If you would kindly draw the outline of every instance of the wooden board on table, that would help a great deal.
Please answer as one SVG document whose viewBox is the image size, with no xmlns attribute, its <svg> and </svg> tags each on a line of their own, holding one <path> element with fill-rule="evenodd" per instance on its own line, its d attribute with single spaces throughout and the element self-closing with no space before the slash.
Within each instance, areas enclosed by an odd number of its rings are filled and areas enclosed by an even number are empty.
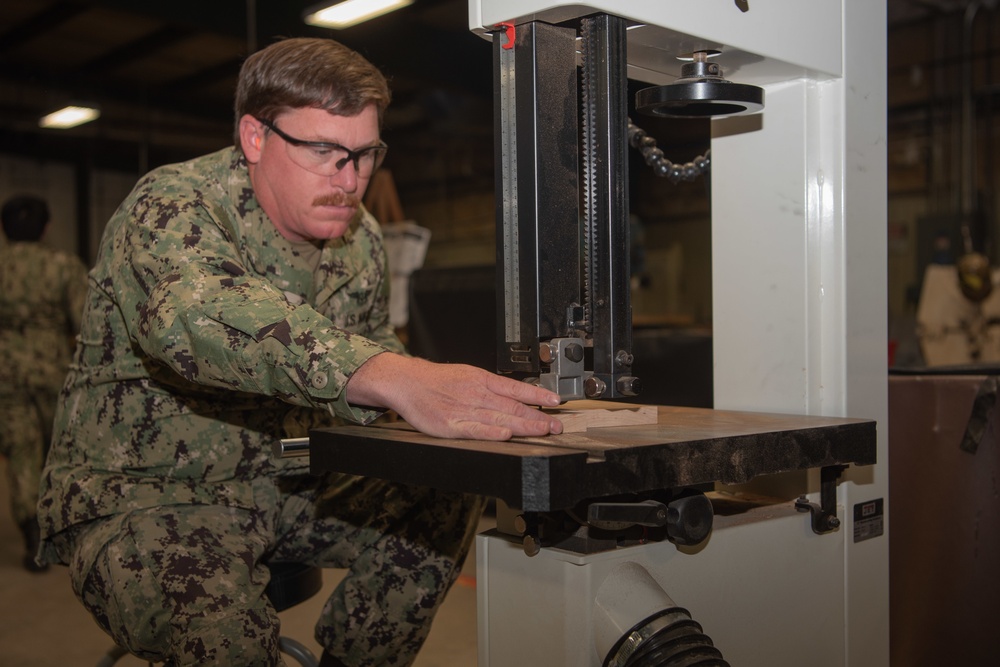
<svg viewBox="0 0 1000 667">
<path fill-rule="evenodd" d="M 637 405 L 595 400 L 569 401 L 558 409 L 547 410 L 563 422 L 564 433 L 577 433 L 599 428 L 656 424 L 658 420 L 658 408 L 654 405 Z"/>
</svg>

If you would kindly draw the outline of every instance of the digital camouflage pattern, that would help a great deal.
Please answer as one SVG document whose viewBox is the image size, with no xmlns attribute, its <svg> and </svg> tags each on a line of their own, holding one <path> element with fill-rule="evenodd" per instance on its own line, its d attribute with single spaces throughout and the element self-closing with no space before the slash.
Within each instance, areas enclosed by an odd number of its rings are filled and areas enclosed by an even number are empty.
<svg viewBox="0 0 1000 667">
<path fill-rule="evenodd" d="M 377 413 L 351 408 L 343 397 L 348 378 L 365 360 L 386 349 L 402 349 L 388 323 L 388 277 L 379 228 L 370 215 L 360 214 L 346 237 L 325 243 L 316 267 L 278 233 L 256 201 L 242 154 L 228 149 L 189 162 L 160 168 L 143 178 L 107 224 L 91 282 L 79 343 L 56 417 L 53 448 L 44 473 L 40 515 L 43 537 L 101 516 L 170 503 L 217 503 L 250 509 L 255 506 L 245 482 L 305 464 L 276 460 L 270 450 L 276 438 L 307 435 L 307 428 L 343 417 L 365 423 Z"/>
<path fill-rule="evenodd" d="M 353 372 L 369 358 L 386 350 L 403 351 L 388 321 L 389 276 L 379 226 L 362 209 L 344 237 L 321 244 L 294 244 L 282 238 L 255 199 L 243 154 L 231 148 L 189 162 L 159 168 L 142 179 L 108 223 L 94 270 L 78 348 L 57 411 L 53 444 L 43 476 L 39 509 L 45 560 L 70 564 L 76 588 L 99 620 L 153 578 L 166 599 L 151 614 L 165 613 L 179 628 L 200 613 L 243 615 L 233 623 L 265 623 L 267 627 L 223 637 L 199 635 L 199 641 L 252 642 L 255 635 L 273 632 L 271 616 L 247 616 L 246 601 L 259 606 L 260 569 L 256 561 L 285 539 L 273 516 L 288 499 L 276 489 L 308 480 L 302 460 L 276 460 L 271 450 L 276 438 L 305 436 L 310 428 L 346 419 L 367 424 L 380 413 L 347 405 L 344 389 Z M 394 583 L 382 555 L 351 563 L 354 586 L 374 597 L 388 635 L 410 636 L 406 625 L 423 623 L 422 611 L 391 605 L 392 590 L 406 590 L 399 599 L 436 599 L 444 594 L 464 551 L 445 557 L 434 553 L 435 522 L 407 524 L 408 543 L 431 545 L 425 552 L 401 546 L 409 583 Z M 479 505 L 466 499 L 441 496 L 441 508 L 406 508 L 411 498 L 397 495 L 366 500 L 366 512 L 457 514 L 467 523 Z M 142 604 L 109 625 L 116 640 L 129 647 L 142 640 L 144 616 L 131 616 Z M 184 547 L 181 571 L 164 562 L 179 538 L 207 542 L 219 536 L 217 557 Z M 367 536 L 372 515 L 359 512 L 351 529 L 332 530 L 329 539 L 358 541 L 362 550 L 378 540 Z M 201 664 L 198 657 L 220 649 L 207 646 L 197 650 L 177 646 L 177 664 Z M 354 652 L 356 665 L 407 664 L 409 654 L 396 645 L 399 657 L 383 663 Z M 341 587 L 330 604 L 353 611 L 349 590 Z M 242 527 L 228 532 L 206 515 L 230 517 Z M 169 646 L 143 644 L 144 652 L 170 652 Z M 230 595 L 212 593 L 214 585 L 235 587 Z M 209 586 L 187 589 L 185 577 Z M 159 634 L 156 641 L 176 641 L 177 635 Z M 422 581 L 424 568 L 435 581 Z"/>
<path fill-rule="evenodd" d="M 73 589 L 105 630 L 135 655 L 153 662 L 171 658 L 174 665 L 284 665 L 278 653 L 278 618 L 262 594 L 269 578 L 261 557 L 271 562 L 299 562 L 348 569 L 347 575 L 325 605 L 316 627 L 316 639 L 347 665 L 410 665 L 428 634 L 433 617 L 459 572 L 474 535 L 483 499 L 347 475 L 333 475 L 323 480 L 304 476 L 284 478 L 280 489 L 263 479 L 252 485 L 261 507 L 252 511 L 214 505 L 183 505 L 142 510 L 97 521 L 87 528 L 87 537 L 70 561 Z M 95 563 L 86 573 L 80 570 L 87 561 Z M 164 594 L 179 604 L 164 605 Z M 177 647 L 170 655 L 163 647 Z"/>
<path fill-rule="evenodd" d="M 13 517 L 19 525 L 35 517 L 39 482 L 45 451 L 52 433 L 52 422 L 58 394 L 65 378 L 70 359 L 72 340 L 79 328 L 87 287 L 87 268 L 78 257 L 54 250 L 36 242 L 13 242 L 0 245 L 0 453 L 8 458 L 8 472 Z"/>
</svg>

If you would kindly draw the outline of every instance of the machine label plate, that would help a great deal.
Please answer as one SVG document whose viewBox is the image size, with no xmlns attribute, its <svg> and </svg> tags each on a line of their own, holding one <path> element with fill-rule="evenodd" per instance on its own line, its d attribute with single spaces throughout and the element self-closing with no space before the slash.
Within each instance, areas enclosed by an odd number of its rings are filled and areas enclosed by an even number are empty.
<svg viewBox="0 0 1000 667">
<path fill-rule="evenodd" d="M 883 499 L 879 498 L 871 501 L 855 504 L 854 509 L 854 539 L 855 543 L 883 535 L 884 529 L 884 516 Z"/>
</svg>

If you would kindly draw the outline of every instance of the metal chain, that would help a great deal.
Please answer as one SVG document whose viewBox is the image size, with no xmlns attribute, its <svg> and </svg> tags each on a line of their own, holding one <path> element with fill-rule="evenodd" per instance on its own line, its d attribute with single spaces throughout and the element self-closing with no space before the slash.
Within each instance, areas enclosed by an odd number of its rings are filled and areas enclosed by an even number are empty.
<svg viewBox="0 0 1000 667">
<path fill-rule="evenodd" d="M 706 151 L 705 155 L 699 155 L 690 162 L 682 164 L 677 164 L 664 157 L 663 151 L 656 144 L 656 140 L 628 119 L 628 139 L 630 145 L 640 151 L 645 161 L 654 171 L 659 176 L 664 177 L 673 183 L 677 183 L 681 181 L 693 181 L 699 176 L 709 171 L 711 162 L 711 150 Z"/>
</svg>

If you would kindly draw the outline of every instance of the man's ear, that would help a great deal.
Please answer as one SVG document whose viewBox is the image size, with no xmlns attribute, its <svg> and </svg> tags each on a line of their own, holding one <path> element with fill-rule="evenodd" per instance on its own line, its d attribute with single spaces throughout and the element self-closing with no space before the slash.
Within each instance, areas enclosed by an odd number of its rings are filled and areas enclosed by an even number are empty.
<svg viewBox="0 0 1000 667">
<path fill-rule="evenodd" d="M 244 115 L 239 122 L 239 134 L 242 150 L 248 162 L 254 164 L 259 161 L 263 142 L 263 138 L 264 128 L 262 124 L 250 115 Z"/>
</svg>

